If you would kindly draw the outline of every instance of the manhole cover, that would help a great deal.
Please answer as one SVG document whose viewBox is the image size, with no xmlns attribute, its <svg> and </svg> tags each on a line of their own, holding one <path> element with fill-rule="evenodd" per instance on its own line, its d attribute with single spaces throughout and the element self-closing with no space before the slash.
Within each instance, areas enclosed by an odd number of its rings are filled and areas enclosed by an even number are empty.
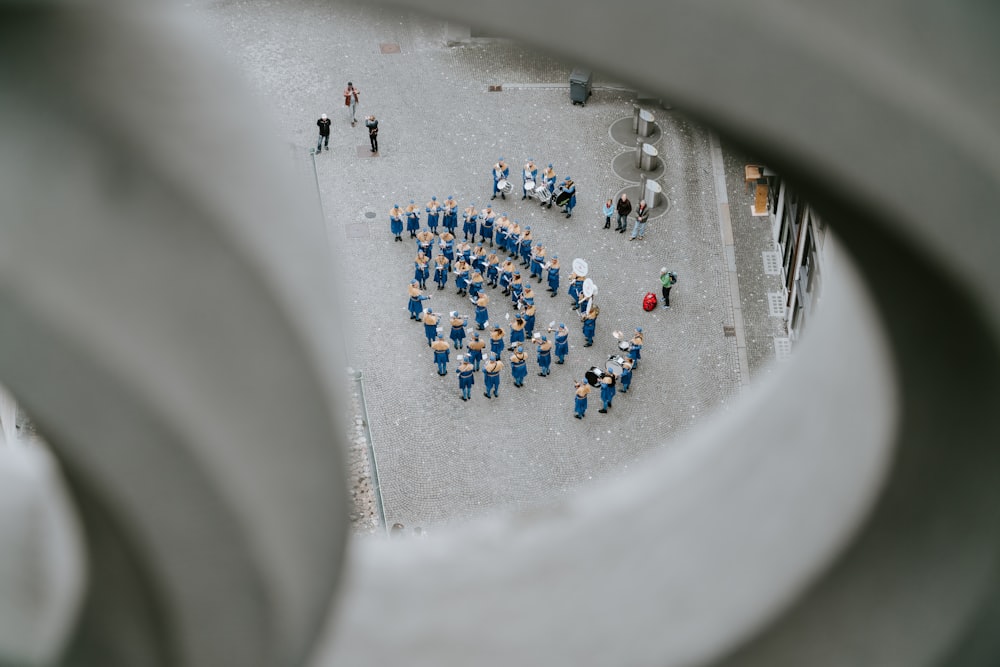
<svg viewBox="0 0 1000 667">
<path fill-rule="evenodd" d="M 503 88 L 502 85 L 489 85 L 488 88 L 488 92 L 502 92 Z"/>
<path fill-rule="evenodd" d="M 370 219 L 374 219 L 377 215 L 375 211 L 369 210 L 364 213 L 365 218 Z"/>
<path fill-rule="evenodd" d="M 383 54 L 400 54 L 400 48 L 397 43 L 381 43 L 379 46 L 380 52 Z"/>
<path fill-rule="evenodd" d="M 736 333 L 735 326 L 729 325 L 724 325 L 723 327 L 724 337 L 735 337 Z"/>
</svg>

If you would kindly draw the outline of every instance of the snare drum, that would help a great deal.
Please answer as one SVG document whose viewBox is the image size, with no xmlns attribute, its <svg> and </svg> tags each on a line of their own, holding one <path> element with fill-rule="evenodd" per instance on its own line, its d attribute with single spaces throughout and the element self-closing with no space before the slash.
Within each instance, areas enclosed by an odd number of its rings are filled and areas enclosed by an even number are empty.
<svg viewBox="0 0 1000 667">
<path fill-rule="evenodd" d="M 614 374 L 620 375 L 623 371 L 623 365 L 625 361 L 624 357 L 617 355 L 610 355 L 607 366 Z"/>
<path fill-rule="evenodd" d="M 513 189 L 513 185 L 506 179 L 500 179 L 497 185 L 500 192 L 506 193 L 511 193 Z"/>
<path fill-rule="evenodd" d="M 630 341 L 624 340 L 620 340 L 618 343 L 618 347 L 620 351 L 625 352 L 629 351 L 631 349 L 631 345 Z"/>
<path fill-rule="evenodd" d="M 601 378 L 606 374 L 604 370 L 599 367 L 591 367 L 585 374 L 585 378 L 588 384 L 594 387 L 598 387 L 601 382 Z"/>
<path fill-rule="evenodd" d="M 551 198 L 551 193 L 548 189 L 544 184 L 540 184 L 536 189 L 535 194 L 536 198 L 543 204 L 548 203 Z"/>
<path fill-rule="evenodd" d="M 535 188 L 535 182 L 529 179 L 524 182 L 524 189 L 528 196 L 532 196 Z"/>
</svg>

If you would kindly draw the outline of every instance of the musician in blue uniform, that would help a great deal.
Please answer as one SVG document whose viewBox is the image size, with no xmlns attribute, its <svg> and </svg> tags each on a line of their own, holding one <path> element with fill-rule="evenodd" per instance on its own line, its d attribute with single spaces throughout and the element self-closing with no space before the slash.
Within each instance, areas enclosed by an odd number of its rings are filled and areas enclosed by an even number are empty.
<svg viewBox="0 0 1000 667">
<path fill-rule="evenodd" d="M 438 290 L 444 290 L 447 284 L 448 276 L 450 270 L 450 263 L 448 259 L 445 255 L 441 254 L 436 257 L 435 260 L 434 280 L 438 286 Z"/>
<path fill-rule="evenodd" d="M 441 377 L 447 375 L 447 365 L 449 361 L 450 350 L 447 342 L 438 334 L 431 346 L 433 351 L 434 361 L 438 368 L 438 373 Z"/>
<path fill-rule="evenodd" d="M 422 321 L 424 325 L 425 335 L 428 342 L 428 346 L 432 346 L 433 341 L 438 338 L 437 327 L 439 321 L 439 317 L 433 313 L 432 309 L 427 308 L 422 317 Z"/>
<path fill-rule="evenodd" d="M 523 294 L 523 283 L 519 271 L 515 271 L 509 288 L 511 298 L 512 306 L 517 307 L 518 303 L 521 299 Z"/>
<path fill-rule="evenodd" d="M 516 259 L 519 252 L 519 249 L 522 232 L 521 228 L 518 222 L 515 220 L 508 232 L 506 249 L 509 255 L 510 255 Z"/>
<path fill-rule="evenodd" d="M 564 211 L 566 215 L 566 218 L 570 218 L 577 203 L 576 196 L 576 187 L 574 182 L 567 176 L 562 186 L 563 191 L 570 196 L 565 205 Z"/>
<path fill-rule="evenodd" d="M 493 240 L 494 226 L 496 217 L 491 207 L 488 206 L 481 211 L 480 220 L 479 231 L 481 242 L 489 241 L 491 247 L 493 247 Z"/>
<path fill-rule="evenodd" d="M 518 346 L 510 358 L 512 375 L 515 387 L 522 387 L 526 378 L 527 374 L 526 356 L 521 345 Z"/>
<path fill-rule="evenodd" d="M 504 331 L 502 327 L 496 326 L 490 334 L 490 350 L 493 355 L 501 355 L 505 347 L 504 340 Z"/>
<path fill-rule="evenodd" d="M 503 368 L 503 364 L 498 357 L 498 353 L 490 353 L 490 358 L 483 367 L 485 390 L 484 396 L 488 398 L 494 397 L 498 397 L 498 392 L 500 381 L 500 374 Z"/>
<path fill-rule="evenodd" d="M 493 167 L 491 172 L 493 181 L 493 187 L 491 199 L 495 199 L 498 193 L 505 200 L 505 193 L 501 192 L 499 182 L 506 179 L 509 174 L 509 168 L 504 161 L 502 156 Z"/>
<path fill-rule="evenodd" d="M 620 378 L 622 387 L 621 392 L 623 393 L 627 393 L 632 380 L 633 362 L 631 359 L 627 359 L 622 363 L 623 370 Z"/>
<path fill-rule="evenodd" d="M 458 375 L 459 386 L 461 393 L 461 398 L 464 402 L 471 398 L 471 390 L 474 383 L 474 370 L 473 365 L 460 354 L 458 357 L 459 364 L 455 371 Z"/>
<path fill-rule="evenodd" d="M 472 338 L 466 346 L 469 353 L 469 360 L 474 366 L 474 371 L 479 371 L 481 362 L 483 359 L 484 350 L 486 346 L 486 342 L 479 337 L 478 333 L 473 332 Z"/>
<path fill-rule="evenodd" d="M 486 264 L 486 282 L 494 289 L 497 288 L 499 276 L 499 258 L 497 254 L 491 251 L 487 257 Z"/>
<path fill-rule="evenodd" d="M 528 303 L 526 300 L 524 314 L 525 328 L 525 335 L 530 338 L 533 335 L 536 317 L 536 306 L 532 303 Z"/>
<path fill-rule="evenodd" d="M 433 233 L 428 230 L 420 230 L 416 236 L 416 243 L 419 251 L 425 255 L 429 262 L 433 257 L 434 237 Z"/>
<path fill-rule="evenodd" d="M 551 209 L 555 196 L 555 190 L 557 177 L 552 164 L 550 163 L 542 174 L 544 184 L 550 195 L 548 202 L 542 202 L 541 206 L 547 206 Z"/>
<path fill-rule="evenodd" d="M 495 224 L 495 234 L 497 247 L 505 251 L 506 251 L 509 228 L 507 222 L 507 214 L 503 213 Z"/>
<path fill-rule="evenodd" d="M 450 262 L 454 262 L 454 242 L 455 238 L 450 231 L 446 230 L 439 238 L 439 245 L 441 252 L 448 260 Z"/>
<path fill-rule="evenodd" d="M 472 251 L 472 258 L 471 262 L 475 270 L 485 274 L 486 270 L 486 260 L 487 252 L 480 242 Z"/>
<path fill-rule="evenodd" d="M 603 406 L 598 412 L 606 414 L 609 408 L 612 407 L 612 402 L 616 392 L 615 387 L 615 376 L 612 372 L 611 368 L 609 367 L 606 374 L 603 375 L 600 382 L 601 398 Z"/>
<path fill-rule="evenodd" d="M 547 268 L 547 275 L 548 291 L 550 291 L 553 298 L 557 295 L 559 286 L 560 272 L 560 266 L 557 254 L 554 254 L 548 263 Z"/>
<path fill-rule="evenodd" d="M 522 200 L 526 199 L 528 195 L 527 184 L 530 182 L 537 186 L 539 184 L 537 178 L 538 174 L 538 170 L 533 161 L 529 159 L 522 169 L 522 191 L 523 193 Z"/>
<path fill-rule="evenodd" d="M 473 202 L 463 210 L 463 231 L 464 239 L 468 242 L 471 233 L 472 240 L 473 242 L 476 236 L 478 217 L 478 213 Z"/>
<path fill-rule="evenodd" d="M 423 311 L 422 300 L 430 299 L 430 295 L 423 295 L 418 285 L 418 280 L 411 280 L 408 291 L 409 295 L 408 308 L 411 320 L 419 320 Z"/>
<path fill-rule="evenodd" d="M 546 261 L 546 251 L 544 245 L 539 243 L 531 250 L 530 259 L 530 277 L 541 280 L 543 271 L 542 267 Z"/>
<path fill-rule="evenodd" d="M 591 305 L 588 311 L 585 305 L 581 304 L 580 310 L 586 314 L 583 317 L 583 333 L 585 340 L 584 347 L 589 347 L 593 345 L 593 340 L 596 330 L 596 320 L 600 311 L 596 305 Z"/>
<path fill-rule="evenodd" d="M 536 360 L 540 370 L 538 375 L 544 377 L 548 376 L 550 372 L 552 347 L 552 343 L 548 341 L 547 337 L 543 335 L 540 340 L 536 341 L 538 347 Z"/>
<path fill-rule="evenodd" d="M 466 320 L 456 311 L 452 311 L 450 322 L 451 326 L 450 337 L 454 344 L 455 349 L 460 349 L 464 344 Z"/>
<path fill-rule="evenodd" d="M 480 294 L 476 302 L 475 319 L 478 330 L 484 330 L 489 318 L 488 311 L 489 297 L 485 294 Z"/>
<path fill-rule="evenodd" d="M 570 283 L 568 289 L 568 295 L 570 296 L 572 303 L 571 308 L 576 311 L 579 307 L 579 302 L 585 277 L 572 273 L 570 276 Z"/>
<path fill-rule="evenodd" d="M 588 398 L 590 391 L 590 387 L 585 379 L 583 382 L 577 381 L 574 382 L 575 391 L 574 414 L 575 418 L 579 419 L 583 419 L 587 408 Z"/>
<path fill-rule="evenodd" d="M 555 342 L 554 353 L 556 357 L 556 363 L 562 365 L 569 350 L 568 339 L 569 331 L 564 323 L 560 323 L 557 329 L 554 342 Z"/>
<path fill-rule="evenodd" d="M 641 356 L 641 350 L 644 339 L 643 331 L 641 327 L 637 327 L 635 330 L 635 334 L 631 342 L 631 346 L 629 350 L 629 357 L 633 363 L 633 368 L 637 369 Z"/>
<path fill-rule="evenodd" d="M 457 289 L 456 294 L 460 296 L 466 296 L 469 282 L 470 271 L 471 267 L 469 265 L 463 258 L 460 257 L 455 264 L 456 282 Z"/>
<path fill-rule="evenodd" d="M 521 261 L 523 266 L 529 266 L 531 251 L 533 240 L 530 226 L 526 226 L 520 240 L 520 253 Z"/>
<path fill-rule="evenodd" d="M 525 322 L 523 318 L 520 314 L 517 314 L 511 324 L 510 339 L 510 344 L 521 343 L 525 342 Z"/>
<path fill-rule="evenodd" d="M 391 233 L 395 236 L 395 241 L 401 242 L 402 240 L 401 235 L 403 231 L 403 217 L 404 213 L 397 203 L 393 207 L 389 212 L 390 226 Z"/>
<path fill-rule="evenodd" d="M 416 234 L 420 229 L 420 219 L 419 208 L 415 205 L 414 200 L 411 199 L 405 210 L 406 218 L 406 228 L 409 233 L 411 238 L 416 238 Z"/>
<path fill-rule="evenodd" d="M 428 258 L 420 251 L 414 262 L 414 278 L 419 285 L 420 289 L 426 289 L 426 281 L 429 276 Z"/>
<path fill-rule="evenodd" d="M 450 195 L 444 203 L 443 214 L 443 226 L 454 235 L 457 226 L 458 204 L 453 195 Z"/>
<path fill-rule="evenodd" d="M 425 208 L 427 215 L 427 226 L 433 235 L 438 235 L 437 231 L 441 213 L 441 207 L 437 200 L 436 196 L 432 196 L 431 200 L 427 204 Z"/>
</svg>

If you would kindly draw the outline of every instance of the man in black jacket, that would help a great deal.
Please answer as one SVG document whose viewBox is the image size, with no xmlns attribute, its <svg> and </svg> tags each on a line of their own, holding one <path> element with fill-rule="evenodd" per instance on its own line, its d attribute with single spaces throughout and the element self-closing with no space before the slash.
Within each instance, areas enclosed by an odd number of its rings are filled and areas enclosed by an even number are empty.
<svg viewBox="0 0 1000 667">
<path fill-rule="evenodd" d="M 624 233 L 627 225 L 627 218 L 632 209 L 631 203 L 628 199 L 627 195 L 624 192 L 621 196 L 616 208 L 618 216 L 616 230 L 620 233 Z"/>
<path fill-rule="evenodd" d="M 324 112 L 317 121 L 317 125 L 319 128 L 319 135 L 316 149 L 316 153 L 322 152 L 322 148 L 325 144 L 327 150 L 329 150 L 329 141 L 331 121 Z"/>
<path fill-rule="evenodd" d="M 371 146 L 371 152 L 378 152 L 378 122 L 373 114 L 366 117 L 365 125 L 368 129 Z"/>
</svg>

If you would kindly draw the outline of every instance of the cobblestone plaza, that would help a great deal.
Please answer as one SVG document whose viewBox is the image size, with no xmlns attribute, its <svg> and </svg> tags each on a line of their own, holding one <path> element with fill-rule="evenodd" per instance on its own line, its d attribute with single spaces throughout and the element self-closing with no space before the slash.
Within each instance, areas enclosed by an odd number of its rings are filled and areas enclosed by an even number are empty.
<svg viewBox="0 0 1000 667">
<path fill-rule="evenodd" d="M 616 174 L 614 159 L 635 149 L 612 136 L 612 125 L 632 116 L 636 93 L 621 82 L 595 74 L 593 95 L 584 107 L 570 104 L 567 78 L 573 66 L 501 39 L 452 40 L 455 30 L 440 21 L 357 6 L 308 2 L 269 3 L 219 2 L 199 6 L 226 51 L 276 112 L 279 128 L 312 178 L 312 159 L 335 269 L 335 290 L 346 331 L 348 364 L 362 373 L 367 414 L 387 523 L 425 526 L 472 517 L 497 506 L 525 512 L 584 484 L 642 465 L 644 452 L 671 444 L 674 437 L 738 398 L 750 375 L 766 371 L 781 320 L 769 316 L 765 293 L 781 281 L 763 273 L 760 253 L 771 248 L 768 221 L 748 216 L 740 156 L 713 148 L 712 135 L 676 110 L 650 106 L 660 130 L 656 146 L 665 163 L 660 181 L 670 206 L 651 220 L 643 242 L 603 229 L 602 202 L 638 185 Z M 392 206 L 454 195 L 461 206 L 494 204 L 494 210 L 531 227 L 535 240 L 558 255 L 563 266 L 560 295 L 553 299 L 536 280 L 537 330 L 564 321 L 571 331 L 569 357 L 546 378 L 538 377 L 533 345 L 527 345 L 529 373 L 524 388 L 514 388 L 506 363 L 498 399 L 486 400 L 480 372 L 470 402 L 461 402 L 455 373 L 438 377 L 421 325 L 408 320 L 406 288 L 413 274 L 414 242 L 393 243 L 386 214 Z M 618 351 L 612 332 L 637 328 L 646 333 L 641 362 L 628 395 L 618 395 L 605 415 L 594 391 L 585 420 L 573 419 L 573 382 Z M 520 197 L 519 168 L 528 158 L 576 181 L 579 201 L 572 219 Z M 600 312 L 594 346 L 584 349 L 579 319 L 565 293 L 572 258 L 585 258 L 598 288 Z M 359 119 L 372 113 L 380 120 L 379 154 L 371 154 L 364 124 L 351 125 L 340 94 L 349 79 L 360 89 Z M 658 291 L 661 266 L 680 274 L 668 310 L 642 311 L 642 294 Z M 428 305 L 440 313 L 455 310 L 472 317 L 470 301 L 455 294 L 453 278 L 444 292 L 430 288 Z M 510 165 L 514 193 L 490 203 L 490 166 L 502 155 Z M 331 149 L 311 158 L 320 113 L 332 117 Z M 515 314 L 509 300 L 489 288 L 491 323 Z"/>
</svg>

